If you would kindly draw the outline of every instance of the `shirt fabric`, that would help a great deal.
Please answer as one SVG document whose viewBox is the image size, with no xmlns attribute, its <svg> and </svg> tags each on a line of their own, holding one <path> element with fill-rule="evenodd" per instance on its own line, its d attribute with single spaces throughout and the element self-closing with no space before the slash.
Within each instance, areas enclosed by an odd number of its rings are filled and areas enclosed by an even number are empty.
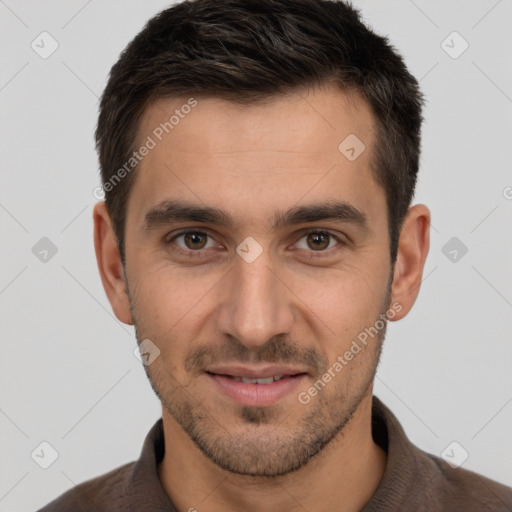
<svg viewBox="0 0 512 512">
<path fill-rule="evenodd" d="M 375 442 L 387 452 L 387 462 L 384 474 L 377 490 L 361 512 L 381 512 L 394 511 L 417 512 L 457 512 L 512 511 L 512 489 L 475 473 L 461 468 L 453 468 L 442 459 L 423 451 L 410 442 L 396 417 L 375 395 L 372 404 L 372 434 Z M 162 418 L 160 418 L 151 429 L 144 442 L 140 458 L 105 474 L 79 484 L 42 508 L 39 512 L 97 512 L 101 511 L 116 512 L 124 511 L 143 512 L 177 512 L 162 486 L 157 473 L 157 466 L 163 458 L 165 450 Z"/>
</svg>

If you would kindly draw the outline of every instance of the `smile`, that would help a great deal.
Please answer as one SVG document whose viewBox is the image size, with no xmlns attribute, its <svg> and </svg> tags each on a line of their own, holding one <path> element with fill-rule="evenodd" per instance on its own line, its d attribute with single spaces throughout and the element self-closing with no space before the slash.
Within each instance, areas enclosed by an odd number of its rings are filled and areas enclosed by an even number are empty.
<svg viewBox="0 0 512 512">
<path fill-rule="evenodd" d="M 267 406 L 274 405 L 295 390 L 308 374 L 301 369 L 281 366 L 252 367 L 228 366 L 218 366 L 207 369 L 206 375 L 213 385 L 215 390 L 223 397 L 238 405 L 251 406 Z"/>
<path fill-rule="evenodd" d="M 256 379 L 241 377 L 231 377 L 236 381 L 238 381 L 243 382 L 249 384 L 259 384 L 263 385 L 270 384 L 273 382 L 283 379 L 285 377 L 282 375 L 278 376 L 276 376 L 265 378 L 256 378 Z"/>
</svg>

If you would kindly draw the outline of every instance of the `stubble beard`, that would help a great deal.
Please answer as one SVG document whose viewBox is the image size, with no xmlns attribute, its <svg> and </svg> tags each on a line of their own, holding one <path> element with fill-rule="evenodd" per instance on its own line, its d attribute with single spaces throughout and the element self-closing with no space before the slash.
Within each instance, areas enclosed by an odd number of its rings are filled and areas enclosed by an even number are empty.
<svg viewBox="0 0 512 512">
<path fill-rule="evenodd" d="M 335 390 L 336 382 L 329 383 L 307 405 L 301 405 L 307 412 L 300 421 L 291 426 L 286 423 L 287 415 L 280 406 L 260 407 L 239 406 L 235 410 L 242 427 L 230 432 L 229 428 L 223 425 L 222 411 L 211 411 L 196 399 L 172 376 L 167 368 L 161 364 L 144 367 L 152 388 L 167 411 L 205 456 L 221 468 L 235 474 L 256 477 L 274 477 L 288 474 L 304 466 L 338 436 L 342 436 L 345 429 L 372 385 L 380 358 L 387 325 L 385 321 L 385 325 L 372 342 L 373 347 L 367 346 L 363 355 L 368 360 L 358 368 L 364 368 L 364 374 L 356 389 L 351 389 L 349 393 Z M 332 380 L 352 377 L 344 374 L 349 370 L 345 368 Z M 138 341 L 145 339 L 135 328 Z M 333 386 L 333 391 L 329 392 L 328 386 Z"/>
</svg>

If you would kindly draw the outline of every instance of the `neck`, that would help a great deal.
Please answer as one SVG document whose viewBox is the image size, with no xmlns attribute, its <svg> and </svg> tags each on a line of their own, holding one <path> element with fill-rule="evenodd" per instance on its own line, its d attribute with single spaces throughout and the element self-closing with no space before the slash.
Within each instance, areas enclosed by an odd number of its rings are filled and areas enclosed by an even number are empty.
<svg viewBox="0 0 512 512">
<path fill-rule="evenodd" d="M 243 510 L 249 512 L 264 510 L 271 512 L 312 510 L 316 511 L 341 510 L 348 512 L 361 510 L 375 492 L 383 475 L 386 463 L 386 453 L 373 441 L 371 429 L 372 385 L 351 419 L 344 429 L 323 450 L 297 471 L 278 477 L 254 477 L 233 474 L 218 467 L 200 451 L 165 409 L 163 415 L 166 454 L 158 468 L 159 477 L 164 489 L 177 509 L 181 511 L 197 510 L 201 512 L 227 512 Z"/>
</svg>

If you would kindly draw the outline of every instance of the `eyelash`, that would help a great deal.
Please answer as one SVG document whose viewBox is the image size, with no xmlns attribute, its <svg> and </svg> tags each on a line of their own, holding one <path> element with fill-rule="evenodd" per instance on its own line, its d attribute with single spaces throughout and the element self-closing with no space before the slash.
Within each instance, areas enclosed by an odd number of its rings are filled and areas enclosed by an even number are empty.
<svg viewBox="0 0 512 512">
<path fill-rule="evenodd" d="M 328 230 L 324 230 L 316 228 L 308 228 L 295 243 L 311 234 L 326 234 L 337 242 L 339 246 L 346 245 L 344 241 Z M 196 250 L 184 249 L 178 246 L 172 248 L 172 250 L 186 255 L 189 257 L 205 257 L 208 249 Z M 189 230 L 181 231 L 168 240 L 166 240 L 166 245 L 170 245 L 178 238 L 191 233 L 203 235 L 212 238 L 207 232 L 195 229 L 187 229 Z M 306 251 L 311 253 L 310 257 L 315 258 L 322 257 L 322 255 L 335 248 L 332 248 L 319 251 Z"/>
</svg>

